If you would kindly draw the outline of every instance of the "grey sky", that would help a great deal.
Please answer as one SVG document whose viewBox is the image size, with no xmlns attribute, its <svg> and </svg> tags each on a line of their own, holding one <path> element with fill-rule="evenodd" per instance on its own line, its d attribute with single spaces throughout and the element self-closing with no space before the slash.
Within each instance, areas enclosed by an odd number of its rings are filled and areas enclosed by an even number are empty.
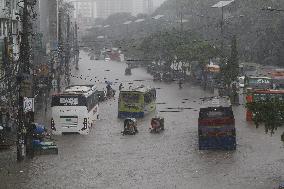
<svg viewBox="0 0 284 189">
<path fill-rule="evenodd" d="M 153 0 L 155 8 L 156 7 L 161 5 L 159 4 L 161 4 L 166 0 Z"/>
</svg>

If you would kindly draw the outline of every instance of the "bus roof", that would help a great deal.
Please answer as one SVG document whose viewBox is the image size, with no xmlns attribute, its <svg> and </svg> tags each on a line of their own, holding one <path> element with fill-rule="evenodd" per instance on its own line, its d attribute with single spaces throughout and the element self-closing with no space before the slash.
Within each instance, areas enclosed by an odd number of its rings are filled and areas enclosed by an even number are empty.
<svg viewBox="0 0 284 189">
<path fill-rule="evenodd" d="M 261 94 L 284 94 L 284 90 L 271 90 L 267 89 L 269 90 L 255 90 L 254 93 Z"/>
<path fill-rule="evenodd" d="M 227 96 L 217 96 L 215 97 L 207 97 L 203 98 L 201 106 L 201 109 L 208 108 L 225 107 L 231 107 L 231 105 L 230 98 Z"/>
<path fill-rule="evenodd" d="M 92 94 L 96 89 L 96 87 L 92 85 L 73 85 L 68 87 L 63 91 L 64 92 L 58 95 L 62 95 L 67 94 L 72 94 L 88 96 Z"/>
<path fill-rule="evenodd" d="M 143 85 L 136 87 L 132 88 L 131 86 L 127 89 L 122 89 L 121 92 L 139 92 L 144 93 L 152 89 L 154 89 L 154 88 L 143 86 L 145 85 Z"/>
</svg>

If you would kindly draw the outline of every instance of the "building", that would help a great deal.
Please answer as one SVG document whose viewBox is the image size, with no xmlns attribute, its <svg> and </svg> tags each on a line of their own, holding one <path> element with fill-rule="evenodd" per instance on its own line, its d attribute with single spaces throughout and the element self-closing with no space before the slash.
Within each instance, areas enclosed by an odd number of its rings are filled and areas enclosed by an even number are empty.
<svg viewBox="0 0 284 189">
<path fill-rule="evenodd" d="M 95 16 L 95 10 L 96 8 L 95 3 L 96 5 L 95 1 L 90 0 L 88 1 L 73 0 L 72 2 L 74 6 L 75 10 L 74 12 L 75 16 L 75 18 L 78 18 L 79 16 L 85 18 L 95 18 L 96 14 Z"/>
<path fill-rule="evenodd" d="M 12 60 L 16 60 L 18 59 L 19 49 L 19 42 L 17 39 L 17 37 L 19 33 L 20 24 L 18 20 L 17 19 L 17 15 L 16 15 L 19 11 L 19 6 L 18 8 L 17 4 L 19 0 L 0 0 L 0 53 L 0 75 L 4 74 L 3 66 L 3 64 L 7 64 L 11 63 Z M 7 44 L 4 44 L 4 40 L 5 42 Z"/>
<path fill-rule="evenodd" d="M 97 15 L 95 16 L 102 18 L 107 18 L 109 15 L 121 12 L 126 12 L 131 13 L 135 12 L 133 10 L 134 5 L 133 0 L 98 0 L 96 1 Z"/>
<path fill-rule="evenodd" d="M 10 38 L 9 44 L 10 44 L 13 51 L 12 51 L 15 55 L 18 53 L 19 49 L 18 41 L 17 40 L 17 36 L 19 32 L 20 24 L 18 20 L 17 19 L 17 15 L 15 15 L 19 12 L 19 8 L 16 4 L 20 1 L 18 0 L 0 0 L 0 43 L 4 43 L 4 38 Z"/>
<path fill-rule="evenodd" d="M 153 4 L 153 0 L 134 0 L 133 3 L 134 4 L 132 14 L 135 15 L 142 13 L 143 14 L 150 14 L 152 13 L 154 9 L 153 6 L 154 6 Z"/>
</svg>

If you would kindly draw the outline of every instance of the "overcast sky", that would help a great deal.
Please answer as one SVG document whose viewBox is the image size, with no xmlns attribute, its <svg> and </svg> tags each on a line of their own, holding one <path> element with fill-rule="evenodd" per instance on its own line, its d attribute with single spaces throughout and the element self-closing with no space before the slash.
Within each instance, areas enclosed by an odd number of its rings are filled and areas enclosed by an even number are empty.
<svg viewBox="0 0 284 189">
<path fill-rule="evenodd" d="M 166 0 L 153 0 L 155 8 L 156 7 L 161 5 L 159 4 L 161 4 Z"/>
</svg>

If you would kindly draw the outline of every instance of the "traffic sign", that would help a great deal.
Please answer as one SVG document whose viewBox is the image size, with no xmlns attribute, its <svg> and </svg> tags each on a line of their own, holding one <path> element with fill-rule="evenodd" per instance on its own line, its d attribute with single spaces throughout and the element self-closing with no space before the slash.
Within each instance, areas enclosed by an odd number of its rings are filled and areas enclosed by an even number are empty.
<svg viewBox="0 0 284 189">
<path fill-rule="evenodd" d="M 30 98 L 24 97 L 23 105 L 24 109 L 24 111 L 25 113 L 30 112 L 34 112 L 34 98 Z"/>
</svg>

